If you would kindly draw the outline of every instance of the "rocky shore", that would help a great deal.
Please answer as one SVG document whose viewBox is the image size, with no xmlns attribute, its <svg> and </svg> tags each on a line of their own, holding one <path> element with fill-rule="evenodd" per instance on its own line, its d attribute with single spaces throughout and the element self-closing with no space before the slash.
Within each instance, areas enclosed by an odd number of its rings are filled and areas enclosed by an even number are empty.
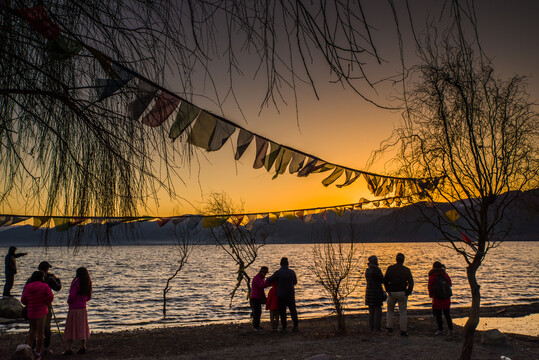
<svg viewBox="0 0 539 360">
<path fill-rule="evenodd" d="M 300 331 L 284 333 L 268 331 L 254 332 L 248 323 L 180 327 L 93 334 L 88 343 L 88 352 L 84 355 L 73 354 L 70 358 L 105 359 L 306 359 L 356 359 L 360 358 L 377 360 L 400 359 L 457 359 L 460 352 L 463 328 L 457 327 L 455 336 L 434 336 L 435 322 L 430 312 L 425 310 L 409 311 L 409 337 L 403 339 L 398 335 L 388 335 L 384 332 L 371 333 L 368 329 L 366 314 L 347 316 L 347 334 L 336 334 L 336 319 L 332 316 L 310 319 L 300 319 Z M 539 337 L 504 333 L 504 340 L 482 343 L 482 331 L 477 332 L 473 359 L 500 359 L 501 355 L 514 359 L 539 359 Z M 509 317 L 518 318 L 531 314 L 539 313 L 539 303 L 534 304 L 491 307 L 482 309 L 482 317 Z M 25 342 L 25 334 L 0 335 L 0 359 L 10 359 L 18 345 Z M 61 359 L 62 345 L 60 337 L 53 333 L 51 348 L 55 353 L 45 359 Z M 467 316 L 467 308 L 453 308 L 452 313 L 454 318 Z M 267 314 L 264 314 L 266 322 L 261 323 L 268 330 Z"/>
</svg>

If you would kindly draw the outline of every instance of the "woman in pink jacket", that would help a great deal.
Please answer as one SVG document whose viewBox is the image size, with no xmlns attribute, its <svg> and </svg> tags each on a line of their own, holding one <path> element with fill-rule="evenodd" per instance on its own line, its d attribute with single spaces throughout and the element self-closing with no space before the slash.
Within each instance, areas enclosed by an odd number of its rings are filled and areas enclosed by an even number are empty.
<svg viewBox="0 0 539 360">
<path fill-rule="evenodd" d="M 91 299 L 92 289 L 92 283 L 87 268 L 81 267 L 76 270 L 76 276 L 71 284 L 68 300 L 69 309 L 63 337 L 65 341 L 66 348 L 65 355 L 73 354 L 72 345 L 75 340 L 81 340 L 81 346 L 77 353 L 84 354 L 86 351 L 86 340 L 90 337 L 90 333 L 87 316 L 86 303 Z"/>
<path fill-rule="evenodd" d="M 45 323 L 48 310 L 48 306 L 52 303 L 54 296 L 49 286 L 44 281 L 44 273 L 36 270 L 28 280 L 23 290 L 21 300 L 22 304 L 27 305 L 27 314 L 30 325 L 30 330 L 27 340 L 27 344 L 31 347 L 35 339 L 36 342 L 36 359 L 40 359 L 43 347 Z"/>
</svg>

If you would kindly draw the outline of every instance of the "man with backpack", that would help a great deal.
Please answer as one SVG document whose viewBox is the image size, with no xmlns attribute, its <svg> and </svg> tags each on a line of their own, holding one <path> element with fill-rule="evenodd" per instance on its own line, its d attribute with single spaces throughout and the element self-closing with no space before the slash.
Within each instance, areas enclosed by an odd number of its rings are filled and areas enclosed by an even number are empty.
<svg viewBox="0 0 539 360">
<path fill-rule="evenodd" d="M 447 322 L 449 335 L 453 335 L 453 326 L 450 314 L 450 308 L 452 292 L 451 288 L 452 284 L 450 278 L 446 272 L 444 265 L 438 261 L 434 261 L 433 267 L 429 272 L 428 287 L 429 295 L 432 299 L 432 304 L 433 312 L 437 322 L 438 330 L 435 335 L 444 335 L 443 327 L 442 312 L 445 317 Z"/>
<path fill-rule="evenodd" d="M 394 310 L 396 302 L 398 303 L 399 309 L 399 313 L 400 335 L 404 337 L 408 337 L 407 328 L 407 302 L 408 296 L 412 293 L 414 284 L 412 274 L 409 268 L 403 265 L 405 257 L 403 253 L 398 253 L 396 257 L 396 263 L 387 268 L 384 278 L 384 284 L 387 294 L 388 292 L 387 307 L 387 331 L 389 334 L 393 332 Z"/>
</svg>

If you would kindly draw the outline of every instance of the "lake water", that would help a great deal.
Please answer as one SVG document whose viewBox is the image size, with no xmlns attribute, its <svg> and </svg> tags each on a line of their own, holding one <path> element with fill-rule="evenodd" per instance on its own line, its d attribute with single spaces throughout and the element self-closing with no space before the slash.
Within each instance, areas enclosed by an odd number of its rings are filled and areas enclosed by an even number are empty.
<svg viewBox="0 0 539 360">
<path fill-rule="evenodd" d="M 248 321 L 250 313 L 244 291 L 239 290 L 230 308 L 230 293 L 236 281 L 235 264 L 219 246 L 207 245 L 195 246 L 186 266 L 172 282 L 167 298 L 167 318 L 162 317 L 162 297 L 167 278 L 175 272 L 177 260 L 176 246 L 153 246 L 82 247 L 75 253 L 67 248 L 53 247 L 47 249 L 39 247 L 19 248 L 17 252 L 29 252 L 27 256 L 18 258 L 18 272 L 12 294 L 19 297 L 26 280 L 41 260 L 48 260 L 54 267 L 50 270 L 63 281 L 63 289 L 55 294 L 54 307 L 56 317 L 62 330 L 67 313 L 67 297 L 70 283 L 78 266 L 88 267 L 93 282 L 93 298 L 88 304 L 90 328 L 96 333 L 130 329 L 226 322 Z M 427 293 L 427 274 L 433 262 L 438 260 L 445 264 L 453 281 L 453 306 L 466 306 L 470 304 L 470 293 L 466 277 L 464 260 L 453 250 L 435 243 L 379 243 L 361 245 L 361 271 L 354 275 L 361 277 L 361 283 L 349 300 L 349 312 L 365 311 L 363 270 L 367 257 L 373 254 L 378 256 L 382 272 L 393 263 L 397 251 L 406 254 L 406 264 L 411 269 L 416 283 L 408 306 L 412 309 L 430 308 L 430 300 Z M 490 251 L 478 275 L 482 293 L 482 305 L 524 304 L 539 301 L 539 279 L 536 275 L 539 263 L 539 242 L 507 242 Z M 312 272 L 313 257 L 311 244 L 267 245 L 261 248 L 258 259 L 246 272 L 253 277 L 261 265 L 268 265 L 271 273 L 277 269 L 281 256 L 289 256 L 290 267 L 299 275 L 296 296 L 300 318 L 332 314 L 332 305 Z M 27 330 L 27 323 L 9 325 L 1 331 L 13 332 Z M 7 254 L 7 247 L 0 248 L 1 255 Z M 269 316 L 264 312 L 263 320 Z"/>
</svg>

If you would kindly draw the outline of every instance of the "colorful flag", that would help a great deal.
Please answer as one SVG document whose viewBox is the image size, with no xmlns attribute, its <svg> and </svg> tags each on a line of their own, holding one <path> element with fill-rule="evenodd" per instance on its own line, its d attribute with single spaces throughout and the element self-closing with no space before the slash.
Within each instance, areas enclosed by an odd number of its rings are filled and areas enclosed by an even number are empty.
<svg viewBox="0 0 539 360">
<path fill-rule="evenodd" d="M 98 96 L 98 101 L 101 101 L 110 96 L 123 87 L 134 77 L 133 73 L 129 71 L 115 63 L 112 63 L 112 70 L 119 78 L 96 79 L 96 89 Z"/>
<path fill-rule="evenodd" d="M 342 187 L 351 185 L 354 182 L 358 179 L 361 174 L 361 172 L 349 170 L 347 168 L 346 173 L 346 179 L 344 183 L 336 186 L 339 188 L 343 188 Z"/>
<path fill-rule="evenodd" d="M 281 147 L 278 143 L 270 142 L 270 148 L 269 153 L 265 156 L 264 161 L 264 166 L 268 172 L 271 169 L 279 153 Z"/>
<path fill-rule="evenodd" d="M 33 229 L 34 231 L 38 229 L 42 226 L 46 224 L 50 219 L 50 216 L 44 216 L 42 217 L 34 217 L 33 220 L 34 220 Z"/>
<path fill-rule="evenodd" d="M 180 98 L 170 93 L 163 91 L 162 90 L 154 106 L 150 112 L 143 117 L 142 122 L 145 125 L 152 127 L 156 127 L 161 125 L 165 121 L 169 118 L 169 117 L 176 109 L 181 100 Z"/>
<path fill-rule="evenodd" d="M 46 10 L 43 5 L 39 5 L 31 8 L 21 8 L 16 10 L 23 19 L 26 20 L 33 29 L 48 39 L 52 39 L 58 36 L 61 32 L 60 27 L 56 24 L 52 22 L 48 15 Z"/>
</svg>

